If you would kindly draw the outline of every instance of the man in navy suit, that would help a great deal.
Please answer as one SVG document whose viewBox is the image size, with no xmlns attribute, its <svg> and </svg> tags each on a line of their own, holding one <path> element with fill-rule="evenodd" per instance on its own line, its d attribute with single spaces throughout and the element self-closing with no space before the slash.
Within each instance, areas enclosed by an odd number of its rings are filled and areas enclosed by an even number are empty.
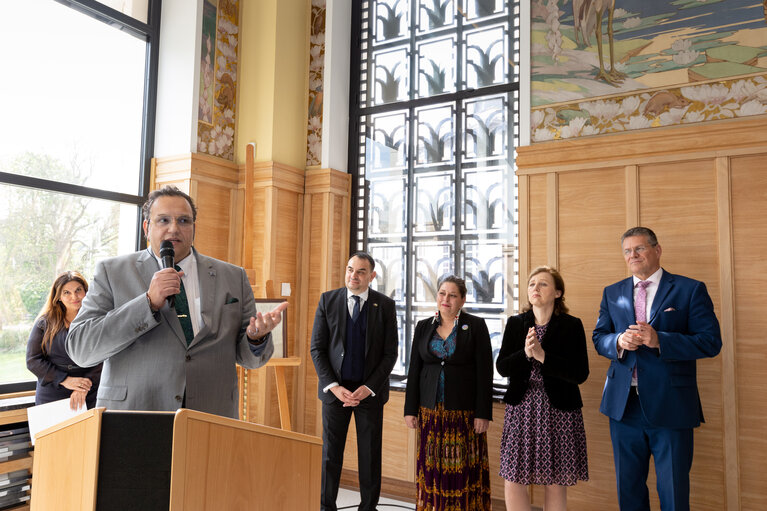
<svg viewBox="0 0 767 511">
<path fill-rule="evenodd" d="M 316 313 L 311 340 L 311 354 L 318 377 L 318 392 L 322 405 L 323 439 L 321 507 L 322 511 L 335 511 L 346 438 L 351 415 L 354 414 L 357 437 L 358 463 L 361 501 L 359 511 L 375 511 L 379 499 L 381 484 L 383 409 L 389 395 L 389 376 L 398 356 L 398 340 L 395 301 L 368 287 L 375 277 L 375 262 L 369 254 L 359 251 L 348 260 L 345 278 L 346 287 L 322 293 Z"/>
<path fill-rule="evenodd" d="M 623 234 L 621 240 L 624 257 L 633 276 L 605 288 L 593 340 L 598 353 L 611 360 L 604 388 L 600 411 L 609 417 L 615 464 L 620 511 L 650 511 L 647 483 L 650 455 L 655 459 L 658 492 L 662 511 L 689 511 L 689 477 L 693 456 L 693 429 L 704 421 L 696 380 L 696 359 L 717 356 L 722 345 L 718 321 L 704 283 L 664 271 L 660 266 L 661 248 L 653 231 L 644 227 L 634 227 Z"/>
</svg>

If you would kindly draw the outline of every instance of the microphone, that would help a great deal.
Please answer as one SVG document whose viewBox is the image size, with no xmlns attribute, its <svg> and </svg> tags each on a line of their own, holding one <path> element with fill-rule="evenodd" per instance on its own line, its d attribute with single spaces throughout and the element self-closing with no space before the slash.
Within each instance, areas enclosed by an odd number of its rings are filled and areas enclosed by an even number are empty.
<svg viewBox="0 0 767 511">
<path fill-rule="evenodd" d="M 161 243 L 160 252 L 159 253 L 163 269 L 168 268 L 174 268 L 174 262 L 175 252 L 172 241 L 166 240 Z M 175 306 L 175 296 L 170 294 L 167 298 L 169 307 L 174 308 Z"/>
</svg>

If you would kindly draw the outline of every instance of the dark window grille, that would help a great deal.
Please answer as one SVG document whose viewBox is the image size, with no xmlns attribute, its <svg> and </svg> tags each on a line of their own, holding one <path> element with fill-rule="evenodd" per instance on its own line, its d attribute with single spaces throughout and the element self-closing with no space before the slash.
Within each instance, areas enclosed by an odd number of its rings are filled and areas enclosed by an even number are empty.
<svg viewBox="0 0 767 511">
<path fill-rule="evenodd" d="M 507 311 L 517 310 L 517 197 L 513 155 L 519 139 L 519 52 L 520 0 L 366 0 L 353 3 L 352 27 L 352 77 L 351 81 L 349 167 L 353 179 L 351 251 L 366 250 L 375 258 L 377 275 L 373 287 L 397 301 L 401 352 L 392 376 L 405 377 L 408 365 L 414 323 L 435 313 L 437 278 L 451 272 L 467 279 L 468 294 L 465 310 L 484 317 L 490 330 L 495 356 L 499 350 Z"/>
</svg>

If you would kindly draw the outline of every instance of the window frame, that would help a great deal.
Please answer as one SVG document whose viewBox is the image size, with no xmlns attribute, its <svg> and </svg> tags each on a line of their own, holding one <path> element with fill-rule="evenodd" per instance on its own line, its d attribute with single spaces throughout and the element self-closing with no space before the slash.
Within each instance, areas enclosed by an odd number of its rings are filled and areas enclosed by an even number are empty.
<svg viewBox="0 0 767 511">
<path fill-rule="evenodd" d="M 141 139 L 141 151 L 138 189 L 135 195 L 111 191 L 23 175 L 0 172 L 0 184 L 23 187 L 42 191 L 62 193 L 135 205 L 137 209 L 136 226 L 136 251 L 147 247 L 143 236 L 141 212 L 141 207 L 146 200 L 151 184 L 151 161 L 154 151 L 159 55 L 160 23 L 162 0 L 149 0 L 147 24 L 94 0 L 54 0 L 56 2 L 127 33 L 146 42 L 146 48 Z M 36 385 L 35 378 L 20 382 L 0 383 L 0 395 L 34 390 Z"/>
</svg>

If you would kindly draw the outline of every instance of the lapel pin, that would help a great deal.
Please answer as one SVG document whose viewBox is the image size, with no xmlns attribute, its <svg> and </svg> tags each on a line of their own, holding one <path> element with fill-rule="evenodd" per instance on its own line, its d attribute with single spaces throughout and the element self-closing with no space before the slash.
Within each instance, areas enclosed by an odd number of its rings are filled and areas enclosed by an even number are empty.
<svg viewBox="0 0 767 511">
<path fill-rule="evenodd" d="M 467 329 L 468 331 L 468 326 L 469 325 L 466 324 L 462 325 L 462 330 L 466 331 Z"/>
<path fill-rule="evenodd" d="M 378 307 L 378 303 L 373 303 L 374 308 L 375 307 Z"/>
</svg>

